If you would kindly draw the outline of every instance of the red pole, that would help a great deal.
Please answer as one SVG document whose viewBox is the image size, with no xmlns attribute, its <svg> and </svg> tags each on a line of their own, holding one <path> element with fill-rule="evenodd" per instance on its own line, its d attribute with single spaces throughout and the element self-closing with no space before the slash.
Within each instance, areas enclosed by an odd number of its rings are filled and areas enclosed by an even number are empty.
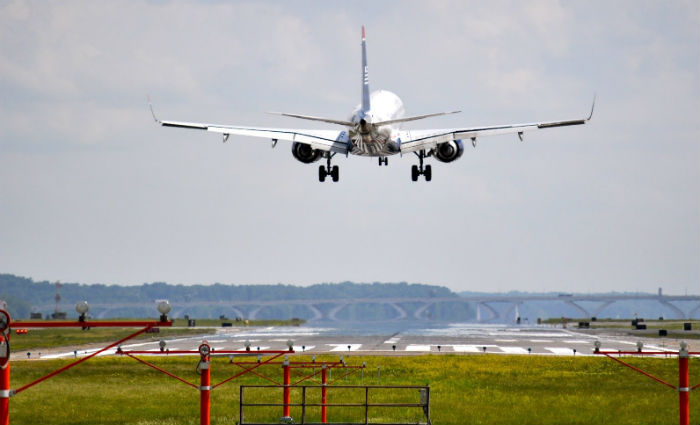
<svg viewBox="0 0 700 425">
<path fill-rule="evenodd" d="M 283 364 L 283 417 L 290 417 L 290 405 L 289 407 L 290 399 L 290 372 L 289 361 L 286 355 Z"/>
<path fill-rule="evenodd" d="M 4 366 L 0 367 L 0 425 L 9 425 L 9 410 L 10 376 L 10 365 L 8 361 Z"/>
<path fill-rule="evenodd" d="M 9 408 L 10 386 L 10 348 L 9 346 L 11 318 L 8 312 L 0 308 L 0 425 L 9 425 Z"/>
<path fill-rule="evenodd" d="M 327 420 L 327 408 L 326 404 L 327 400 L 327 389 L 326 387 L 327 383 L 327 379 L 326 366 L 325 363 L 322 367 L 322 372 L 321 405 L 322 403 L 321 410 L 321 422 L 326 424 Z"/>
<path fill-rule="evenodd" d="M 679 407 L 680 425 L 689 425 L 689 376 L 688 351 L 681 348 L 679 355 Z"/>
<path fill-rule="evenodd" d="M 210 347 L 203 343 L 200 347 L 201 360 L 200 365 L 201 378 L 200 381 L 200 425 L 210 425 L 210 392 L 211 388 L 210 381 L 210 356 L 209 358 Z"/>
</svg>

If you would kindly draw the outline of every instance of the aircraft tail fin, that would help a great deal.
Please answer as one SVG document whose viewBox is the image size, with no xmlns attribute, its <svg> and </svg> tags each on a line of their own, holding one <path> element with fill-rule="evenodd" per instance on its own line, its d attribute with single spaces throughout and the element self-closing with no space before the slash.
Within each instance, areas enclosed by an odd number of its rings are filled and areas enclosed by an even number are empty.
<svg viewBox="0 0 700 425">
<path fill-rule="evenodd" d="M 370 109 L 370 99 L 369 84 L 368 71 L 366 49 L 365 32 L 365 28 L 363 24 L 362 29 L 362 39 L 361 43 L 362 47 L 362 111 L 367 113 Z"/>
</svg>

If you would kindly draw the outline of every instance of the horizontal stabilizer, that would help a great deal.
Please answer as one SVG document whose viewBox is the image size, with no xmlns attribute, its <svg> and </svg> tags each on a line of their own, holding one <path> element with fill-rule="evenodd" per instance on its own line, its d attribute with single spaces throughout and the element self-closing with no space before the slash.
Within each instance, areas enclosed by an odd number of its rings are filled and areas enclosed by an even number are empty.
<svg viewBox="0 0 700 425">
<path fill-rule="evenodd" d="M 324 122 L 334 124 L 346 126 L 351 127 L 355 125 L 348 121 L 319 117 L 303 115 L 286 113 L 276 112 L 267 112 L 270 114 L 280 115 L 290 117 L 308 120 Z"/>
<path fill-rule="evenodd" d="M 399 123 L 418 120 L 438 116 L 452 114 L 460 113 L 462 111 L 452 111 L 450 112 L 433 113 L 431 114 L 421 115 L 396 119 L 379 122 L 373 124 L 377 126 L 389 125 Z"/>
</svg>

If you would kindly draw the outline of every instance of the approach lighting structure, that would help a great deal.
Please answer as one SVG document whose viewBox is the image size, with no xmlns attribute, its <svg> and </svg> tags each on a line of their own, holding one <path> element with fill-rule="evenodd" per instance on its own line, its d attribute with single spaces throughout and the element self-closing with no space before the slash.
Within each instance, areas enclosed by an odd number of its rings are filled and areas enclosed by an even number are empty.
<svg viewBox="0 0 700 425">
<path fill-rule="evenodd" d="M 158 312 L 161 314 L 160 319 L 161 322 L 167 322 L 168 320 L 167 314 L 171 311 L 171 307 L 168 301 L 166 300 L 165 300 L 158 303 L 157 308 Z"/>
<path fill-rule="evenodd" d="M 76 311 L 79 315 L 79 321 L 83 323 L 86 319 L 86 313 L 88 312 L 89 308 L 87 301 L 80 301 L 75 305 L 75 309 Z"/>
</svg>

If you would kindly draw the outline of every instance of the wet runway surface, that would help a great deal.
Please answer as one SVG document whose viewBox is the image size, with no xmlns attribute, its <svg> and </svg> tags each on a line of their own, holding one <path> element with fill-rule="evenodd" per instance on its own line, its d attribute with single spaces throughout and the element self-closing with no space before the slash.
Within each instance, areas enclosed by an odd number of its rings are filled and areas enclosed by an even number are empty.
<svg viewBox="0 0 700 425">
<path fill-rule="evenodd" d="M 245 350 L 247 340 L 251 351 L 266 350 L 287 350 L 290 340 L 295 352 L 312 354 L 329 353 L 333 354 L 352 353 L 358 355 L 411 355 L 431 353 L 492 354 L 527 355 L 584 356 L 593 355 L 594 341 L 600 340 L 602 350 L 623 351 L 634 351 L 639 338 L 611 333 L 599 334 L 559 328 L 533 327 L 514 327 L 491 325 L 471 325 L 465 324 L 433 329 L 408 330 L 387 335 L 342 335 L 342 330 L 314 327 L 218 328 L 215 333 L 195 337 L 165 338 L 166 350 L 196 350 L 204 339 L 215 350 Z M 647 338 L 643 340 L 645 351 L 678 351 L 678 341 L 670 339 Z M 76 347 L 71 351 L 60 350 L 43 353 L 41 359 L 85 356 L 95 352 L 98 348 Z M 136 350 L 160 351 L 157 333 L 152 341 L 138 341 L 122 344 L 123 351 Z M 688 337 L 691 351 L 698 351 L 700 344 L 695 334 Z M 110 349 L 99 355 L 113 354 L 117 349 Z"/>
</svg>

